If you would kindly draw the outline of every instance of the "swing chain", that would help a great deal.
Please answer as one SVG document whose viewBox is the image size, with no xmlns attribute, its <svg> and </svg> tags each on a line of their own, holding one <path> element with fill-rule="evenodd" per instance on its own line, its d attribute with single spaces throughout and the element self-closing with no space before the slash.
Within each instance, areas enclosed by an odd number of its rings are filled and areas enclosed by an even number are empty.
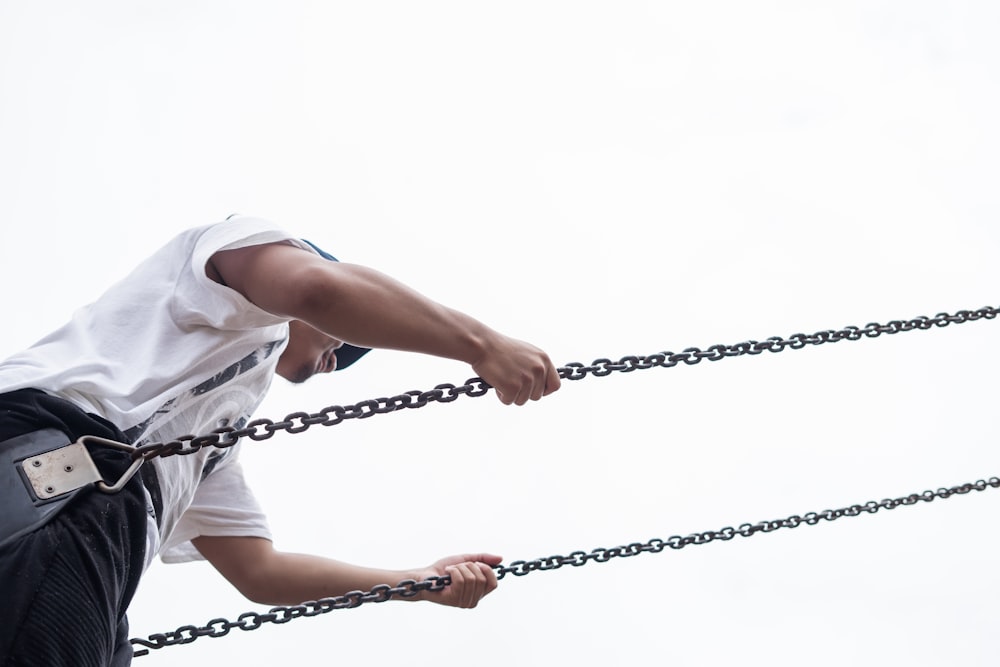
<svg viewBox="0 0 1000 667">
<path fill-rule="evenodd" d="M 941 313 L 933 317 L 922 316 L 908 320 L 893 320 L 885 324 L 870 323 L 863 327 L 849 326 L 839 330 L 823 330 L 810 335 L 798 333 L 786 338 L 775 336 L 762 341 L 751 340 L 733 344 L 717 344 L 704 349 L 689 347 L 678 353 L 667 351 L 645 356 L 626 356 L 616 361 L 606 358 L 597 359 L 590 365 L 573 362 L 558 369 L 559 378 L 575 382 L 588 376 L 603 377 L 616 372 L 629 372 L 657 367 L 669 368 L 681 363 L 694 365 L 706 360 L 713 361 L 746 355 L 758 355 L 765 351 L 776 353 L 789 349 L 797 350 L 809 345 L 817 345 L 845 340 L 854 341 L 916 330 L 924 330 L 983 319 L 994 319 L 1000 312 L 1000 308 L 985 307 L 977 310 L 960 310 L 953 314 Z M 428 391 L 411 390 L 399 395 L 365 400 L 352 405 L 331 405 L 315 413 L 294 412 L 277 422 L 267 419 L 256 419 L 239 429 L 231 427 L 220 428 L 201 436 L 187 435 L 168 442 L 147 444 L 136 447 L 132 455 L 134 459 L 142 458 L 147 461 L 153 458 L 192 454 L 207 446 L 225 448 L 234 446 L 243 436 L 255 441 L 267 440 L 278 432 L 301 433 L 316 425 L 333 426 L 350 419 L 364 419 L 408 408 L 420 408 L 434 402 L 449 403 L 462 396 L 477 397 L 485 395 L 492 386 L 480 377 L 468 379 L 464 385 L 440 384 Z"/>
<path fill-rule="evenodd" d="M 529 561 L 515 561 L 505 566 L 494 566 L 499 581 L 509 574 L 523 576 L 536 571 L 556 570 L 566 565 L 580 567 L 591 561 L 602 563 L 618 558 L 626 558 L 645 553 L 659 553 L 667 548 L 678 550 L 690 545 L 702 545 L 717 541 L 729 541 L 737 536 L 750 537 L 758 533 L 769 533 L 782 528 L 795 528 L 803 524 L 813 526 L 823 521 L 834 521 L 843 517 L 854 517 L 935 500 L 1000 487 L 1000 478 L 992 477 L 985 480 L 894 498 L 851 505 L 843 508 L 790 516 L 784 519 L 764 521 L 681 536 L 675 535 L 665 539 L 654 538 L 644 543 L 636 542 L 610 548 L 597 548 L 590 552 L 574 551 L 567 556 L 555 555 Z M 395 586 L 379 585 L 367 592 L 353 591 L 341 596 L 306 602 L 301 605 L 274 607 L 266 613 L 246 612 L 233 621 L 220 618 L 214 619 L 201 628 L 186 624 L 169 633 L 154 634 L 145 639 L 132 637 L 131 644 L 146 647 L 135 651 L 134 657 L 147 655 L 149 650 L 193 642 L 200 637 L 219 637 L 227 635 L 232 629 L 255 630 L 267 623 L 282 624 L 297 618 L 315 616 L 339 609 L 355 608 L 363 604 L 385 602 L 396 596 L 410 598 L 422 591 L 438 591 L 450 584 L 450 577 L 446 575 L 421 581 L 405 580 Z"/>
<path fill-rule="evenodd" d="M 999 308 L 985 307 L 974 311 L 960 310 L 953 314 L 941 313 L 933 317 L 920 316 L 909 320 L 892 320 L 885 324 L 870 323 L 863 327 L 849 326 L 839 330 L 823 330 L 810 335 L 797 333 L 786 338 L 774 336 L 762 341 L 751 340 L 735 344 L 715 344 L 703 350 L 696 347 L 685 348 L 681 353 L 663 352 L 647 356 L 626 356 L 617 361 L 606 358 L 596 360 L 589 366 L 577 363 L 570 363 L 564 368 L 559 369 L 561 379 L 578 380 L 590 374 L 601 377 L 617 372 L 628 372 L 656 367 L 672 367 L 682 362 L 688 365 L 695 365 L 705 360 L 716 361 L 729 357 L 760 354 L 765 351 L 777 353 L 789 348 L 795 350 L 811 345 L 838 342 L 842 340 L 856 341 L 865 338 L 876 338 L 882 335 L 941 327 L 982 319 L 994 319 L 1000 312 Z"/>
<path fill-rule="evenodd" d="M 737 536 L 750 537 L 758 533 L 768 533 L 783 528 L 795 528 L 803 524 L 812 526 L 824 521 L 833 521 L 845 517 L 856 517 L 865 513 L 874 514 L 881 510 L 891 510 L 901 506 L 910 506 L 922 502 L 931 502 L 938 498 L 945 499 L 955 495 L 962 495 L 991 488 L 1000 488 L 1000 478 L 992 477 L 988 480 L 983 480 L 916 494 L 853 505 L 839 509 L 795 515 L 783 519 L 740 524 L 737 528 L 728 526 L 718 530 L 693 533 L 683 537 L 675 535 L 665 539 L 654 538 L 645 543 L 636 542 L 621 546 L 595 549 L 590 552 L 575 551 L 566 556 L 557 555 L 530 561 L 514 561 L 509 565 L 495 568 L 500 580 L 507 574 L 523 576 L 531 572 L 558 569 L 564 565 L 581 566 L 589 561 L 606 562 L 617 557 L 624 558 L 646 553 L 658 553 L 667 548 L 679 550 L 687 546 L 707 544 L 716 540 L 728 541 Z"/>
<path fill-rule="evenodd" d="M 627 356 L 615 361 L 605 358 L 595 360 L 590 366 L 572 362 L 558 369 L 560 379 L 578 380 L 588 376 L 604 377 L 614 372 L 626 372 L 657 367 L 672 367 L 680 363 L 695 365 L 704 360 L 717 361 L 723 358 L 782 351 L 844 340 L 855 340 L 997 317 L 1000 308 L 986 307 L 973 311 L 962 310 L 952 314 L 942 313 L 932 318 L 923 316 L 908 320 L 894 320 L 885 324 L 871 323 L 862 328 L 850 326 L 840 330 L 824 330 L 811 335 L 795 334 L 788 338 L 772 337 L 762 341 L 747 341 L 731 345 L 714 345 L 704 350 L 694 347 L 684 349 L 681 353 L 663 352 L 647 356 Z M 774 520 L 667 538 L 584 552 L 575 550 L 567 556 L 557 555 L 495 567 L 498 580 L 509 574 L 523 576 L 535 571 L 555 570 L 567 565 L 578 567 L 592 561 L 601 563 L 647 553 L 730 540 L 737 536 L 750 537 L 756 534 L 878 512 L 987 489 L 1000 487 L 1000 478 L 989 479 L 912 495 Z M 346 406 L 332 405 L 312 414 L 304 412 L 291 413 L 278 423 L 267 419 L 253 420 L 242 429 L 222 428 L 202 436 L 185 436 L 168 442 L 143 445 L 134 450 L 133 459 L 192 454 L 205 446 L 232 447 L 244 436 L 256 441 L 270 439 L 276 432 L 300 433 L 315 425 L 333 426 L 349 419 L 361 419 L 406 408 L 420 408 L 432 402 L 452 402 L 462 395 L 473 397 L 485 395 L 491 386 L 480 378 L 472 378 L 463 385 L 442 384 L 429 391 L 409 391 L 393 397 L 372 399 Z M 200 637 L 219 637 L 227 635 L 232 629 L 255 630 L 268 623 L 283 624 L 296 618 L 317 616 L 338 609 L 354 608 L 363 604 L 384 602 L 396 596 L 410 598 L 423 591 L 438 591 L 450 584 L 450 576 L 428 578 L 423 581 L 406 580 L 394 586 L 380 585 L 367 592 L 353 591 L 344 595 L 292 606 L 276 607 L 265 613 L 246 612 L 233 621 L 217 617 L 202 627 L 184 625 L 171 632 L 130 639 L 131 644 L 146 647 L 135 651 L 136 657 L 148 654 L 149 650 L 193 642 Z"/>
<path fill-rule="evenodd" d="M 212 620 L 202 627 L 190 625 L 182 626 L 171 632 L 154 634 L 147 637 L 130 639 L 131 644 L 146 647 L 134 652 L 133 657 L 140 657 L 148 654 L 149 650 L 190 643 L 201 637 L 223 637 L 233 629 L 248 631 L 255 630 L 268 623 L 283 624 L 297 618 L 318 616 L 334 610 L 354 608 L 363 604 L 385 602 L 396 596 L 410 598 L 423 591 L 439 591 L 450 583 L 450 577 L 431 577 L 423 581 L 405 580 L 395 586 L 379 585 L 367 592 L 352 591 L 340 596 L 305 602 L 299 605 L 274 607 L 265 613 L 249 612 L 243 613 L 234 622 L 220 617 Z"/>
</svg>

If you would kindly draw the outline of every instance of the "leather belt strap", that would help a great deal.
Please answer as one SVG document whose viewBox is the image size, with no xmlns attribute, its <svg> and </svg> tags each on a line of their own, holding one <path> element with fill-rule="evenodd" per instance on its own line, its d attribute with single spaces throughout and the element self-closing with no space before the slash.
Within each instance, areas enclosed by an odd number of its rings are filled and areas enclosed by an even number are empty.
<svg viewBox="0 0 1000 667">
<path fill-rule="evenodd" d="M 162 503 L 158 480 L 153 466 L 143 466 L 141 460 L 135 460 L 113 487 L 103 481 L 84 443 L 89 442 L 128 451 L 132 446 L 93 436 L 84 436 L 72 444 L 59 429 L 47 428 L 25 434 L 0 442 L 0 522 L 0 548 L 9 541 L 39 528 L 52 518 L 80 491 L 95 484 L 102 491 L 113 494 L 123 488 L 133 474 L 139 471 L 152 500 L 158 522 L 162 512 Z"/>
<path fill-rule="evenodd" d="M 24 460 L 41 455 L 69 444 L 66 435 L 59 430 L 49 428 L 25 434 L 0 443 L 0 506 L 4 507 L 0 515 L 0 546 L 43 525 L 57 513 L 77 493 L 79 489 L 47 499 L 39 499 L 32 490 L 21 465 Z"/>
</svg>

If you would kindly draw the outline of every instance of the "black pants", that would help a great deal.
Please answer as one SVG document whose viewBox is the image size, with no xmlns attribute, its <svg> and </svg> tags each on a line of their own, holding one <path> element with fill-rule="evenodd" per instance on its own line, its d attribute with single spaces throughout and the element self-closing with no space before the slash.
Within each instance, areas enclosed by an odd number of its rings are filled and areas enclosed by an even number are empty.
<svg viewBox="0 0 1000 667">
<path fill-rule="evenodd" d="M 100 667 L 129 665 L 132 657 L 125 612 L 133 596 L 143 569 L 147 514 L 141 479 L 137 475 L 118 494 L 106 494 L 91 488 L 83 489 L 53 518 L 39 528 L 0 548 L 0 602 L 3 620 L 0 624 L 0 667 Z M 0 395 L 0 442 L 45 428 L 57 428 L 73 441 L 85 434 L 126 442 L 125 436 L 112 424 L 69 403 L 36 390 L 21 390 Z M 117 480 L 130 463 L 126 453 L 95 446 L 90 453 L 107 481 Z"/>
</svg>

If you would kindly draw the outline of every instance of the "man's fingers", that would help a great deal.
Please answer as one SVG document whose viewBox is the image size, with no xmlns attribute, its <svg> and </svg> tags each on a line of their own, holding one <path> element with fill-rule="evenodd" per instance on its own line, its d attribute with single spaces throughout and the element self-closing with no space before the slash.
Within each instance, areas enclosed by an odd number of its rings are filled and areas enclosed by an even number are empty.
<svg viewBox="0 0 1000 667">
<path fill-rule="evenodd" d="M 464 563 L 447 568 L 451 578 L 451 586 L 454 599 L 454 605 L 461 608 L 473 608 L 478 600 L 475 594 L 475 576 L 470 571 L 468 564 Z"/>
<path fill-rule="evenodd" d="M 561 385 L 561 380 L 558 371 L 555 366 L 550 363 L 544 386 L 544 395 L 550 394 L 558 390 Z"/>
<path fill-rule="evenodd" d="M 476 564 L 485 578 L 486 588 L 483 597 L 495 590 L 498 586 L 498 582 L 495 570 L 490 565 L 480 562 Z"/>
<path fill-rule="evenodd" d="M 544 366 L 540 368 L 535 377 L 531 399 L 536 401 L 559 388 L 559 380 L 558 373 L 547 357 Z"/>
<path fill-rule="evenodd" d="M 480 562 L 467 562 L 447 567 L 446 571 L 451 578 L 450 586 L 453 597 L 454 606 L 462 608 L 475 608 L 483 597 L 493 591 L 497 586 L 496 576 L 490 565 Z"/>
<path fill-rule="evenodd" d="M 530 372 L 524 373 L 516 379 L 516 384 L 503 389 L 496 387 L 497 395 L 501 402 L 507 405 L 514 404 L 520 406 L 525 405 L 529 400 L 536 401 L 559 388 L 560 382 L 557 371 L 546 358 L 546 364 L 538 366 Z"/>
</svg>

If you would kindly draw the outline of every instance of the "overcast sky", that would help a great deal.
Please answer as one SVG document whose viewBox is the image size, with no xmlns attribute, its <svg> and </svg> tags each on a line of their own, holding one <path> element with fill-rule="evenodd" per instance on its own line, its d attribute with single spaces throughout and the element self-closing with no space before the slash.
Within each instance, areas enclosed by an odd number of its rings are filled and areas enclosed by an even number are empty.
<svg viewBox="0 0 1000 667">
<path fill-rule="evenodd" d="M 990 2 L 370 2 L 0 2 L 0 273 L 4 282 L 0 357 L 33 343 L 177 232 L 239 212 L 271 219 L 347 261 L 371 265 L 511 335 L 537 343 L 559 365 L 997 305 L 1000 7 Z M 509 562 L 702 531 L 918 492 L 1000 474 L 994 428 L 999 322 L 982 322 L 864 341 L 581 381 L 535 405 L 509 409 L 489 395 L 246 445 L 243 461 L 275 530 L 277 547 L 385 567 L 414 567 L 454 552 L 493 550 Z M 154 652 L 141 666 L 390 661 L 439 666 L 643 663 L 679 665 L 994 665 L 998 647 L 996 515 L 1000 491 L 721 543 L 508 580 L 474 612 L 403 603 L 375 605 Z M 270 418 L 465 380 L 472 372 L 456 362 L 379 351 L 352 369 L 295 388 L 279 380 L 259 413 Z M 256 610 L 206 565 L 156 564 L 147 574 L 130 613 L 134 637 Z"/>
</svg>

